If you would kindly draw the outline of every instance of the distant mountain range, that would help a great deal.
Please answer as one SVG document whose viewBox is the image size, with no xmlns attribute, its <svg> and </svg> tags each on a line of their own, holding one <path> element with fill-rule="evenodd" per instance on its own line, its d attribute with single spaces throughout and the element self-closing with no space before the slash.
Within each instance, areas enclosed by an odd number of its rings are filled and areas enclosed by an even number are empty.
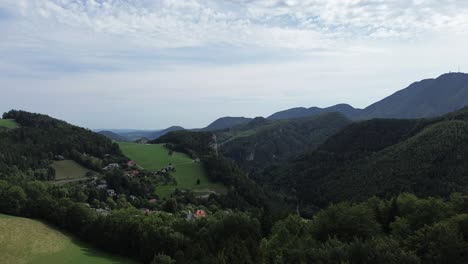
<svg viewBox="0 0 468 264">
<path fill-rule="evenodd" d="M 109 131 L 99 131 L 98 133 L 105 136 L 110 139 L 121 142 L 125 142 L 130 140 L 129 139 L 116 133 Z"/>
<path fill-rule="evenodd" d="M 418 82 L 412 84 L 408 87 L 395 93 L 388 97 L 365 108 L 359 115 L 359 119 L 384 118 L 423 118 L 440 116 L 453 111 L 458 110 L 468 105 L 468 74 L 460 73 L 449 73 L 441 76 L 435 79 L 428 79 Z"/>
<path fill-rule="evenodd" d="M 395 93 L 371 105 L 364 109 L 358 109 L 346 104 L 341 104 L 326 108 L 319 108 L 315 107 L 309 108 L 294 108 L 287 110 L 278 112 L 267 118 L 271 119 L 287 119 L 311 116 L 326 112 L 338 112 L 343 114 L 349 118 L 356 120 L 363 120 L 375 118 L 399 118 L 403 119 L 418 118 L 425 118 L 439 116 L 462 108 L 468 105 L 468 74 L 462 73 L 447 73 L 435 79 L 428 79 L 414 83 L 406 88 Z"/>
<path fill-rule="evenodd" d="M 234 126 L 246 124 L 252 120 L 252 118 L 238 117 L 223 117 L 216 120 L 206 127 L 202 129 L 199 130 L 204 131 L 209 131 L 220 130 L 234 127 Z"/>
<path fill-rule="evenodd" d="M 300 107 L 282 111 L 275 113 L 267 118 L 269 119 L 274 120 L 279 120 L 297 118 L 307 117 L 325 113 L 337 112 L 342 114 L 350 118 L 354 118 L 359 115 L 362 109 L 357 109 L 347 104 L 340 104 L 326 108 L 322 108 L 314 107 L 308 108 Z"/>
<path fill-rule="evenodd" d="M 364 120 L 376 118 L 398 118 L 402 119 L 421 118 L 426 118 L 440 116 L 462 108 L 468 105 L 468 74 L 462 73 L 447 73 L 435 79 L 428 79 L 413 83 L 408 87 L 393 94 L 363 109 L 355 108 L 348 104 L 340 104 L 325 108 L 313 107 L 309 108 L 299 107 L 286 110 L 275 113 L 269 116 L 266 120 L 280 120 L 301 118 L 314 116 L 319 114 L 336 112 L 342 114 L 352 120 Z M 185 129 L 176 125 L 163 130 L 145 131 L 138 130 L 132 131 L 126 130 L 122 131 L 116 130 L 107 130 L 129 141 L 134 141 L 144 137 L 153 140 L 172 131 L 183 130 Z M 216 120 L 204 128 L 198 129 L 190 129 L 193 131 L 212 131 L 228 129 L 247 124 L 255 119 L 243 117 L 223 117 Z M 106 132 L 112 140 L 118 137 Z"/>
</svg>

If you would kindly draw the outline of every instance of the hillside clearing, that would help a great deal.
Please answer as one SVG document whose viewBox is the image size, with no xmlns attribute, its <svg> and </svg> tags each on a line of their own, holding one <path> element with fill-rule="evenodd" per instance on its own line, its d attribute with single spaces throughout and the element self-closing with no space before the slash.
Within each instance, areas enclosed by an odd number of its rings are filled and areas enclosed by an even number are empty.
<svg viewBox="0 0 468 264">
<path fill-rule="evenodd" d="M 202 164 L 196 162 L 187 155 L 182 153 L 175 152 L 171 155 L 169 155 L 169 150 L 162 144 L 154 144 L 150 145 L 131 143 L 119 142 L 120 147 L 125 155 L 137 162 L 138 165 L 147 170 L 152 171 L 158 171 L 171 164 L 175 167 L 176 172 L 172 173 L 177 182 L 177 186 L 173 185 L 156 186 L 156 191 L 159 196 L 163 198 L 167 198 L 177 189 L 191 190 L 195 191 L 200 190 L 207 190 L 217 192 L 225 192 L 225 187 L 221 184 L 212 182 L 207 176 Z M 198 179 L 200 179 L 200 184 L 196 184 Z"/>
<path fill-rule="evenodd" d="M 103 253 L 88 246 L 74 238 L 67 235 L 39 221 L 30 219 L 10 216 L 0 214 L 0 251 L 1 253 L 0 264 L 24 264 L 28 263 L 39 264 L 53 264 L 58 263 L 77 264 L 86 263 L 101 264 L 134 263 L 132 261 Z"/>
<path fill-rule="evenodd" d="M 18 123 L 16 123 L 16 121 L 12 119 L 0 119 L 0 127 L 2 127 L 6 128 L 11 129 L 19 127 Z"/>
<path fill-rule="evenodd" d="M 62 161 L 53 161 L 52 166 L 55 170 L 56 172 L 56 176 L 55 180 L 57 181 L 66 180 L 72 180 L 77 179 L 84 178 L 88 172 L 90 172 L 91 171 L 87 169 L 73 160 L 64 160 Z"/>
</svg>

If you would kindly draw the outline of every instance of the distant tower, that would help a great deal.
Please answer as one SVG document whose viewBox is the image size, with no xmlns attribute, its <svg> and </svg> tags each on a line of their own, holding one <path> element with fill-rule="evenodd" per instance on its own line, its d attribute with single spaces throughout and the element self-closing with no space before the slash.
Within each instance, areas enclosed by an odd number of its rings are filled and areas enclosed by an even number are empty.
<svg viewBox="0 0 468 264">
<path fill-rule="evenodd" d="M 218 145 L 217 138 L 216 134 L 214 134 L 212 135 L 213 143 L 213 147 L 215 151 L 216 156 L 218 156 Z"/>
</svg>

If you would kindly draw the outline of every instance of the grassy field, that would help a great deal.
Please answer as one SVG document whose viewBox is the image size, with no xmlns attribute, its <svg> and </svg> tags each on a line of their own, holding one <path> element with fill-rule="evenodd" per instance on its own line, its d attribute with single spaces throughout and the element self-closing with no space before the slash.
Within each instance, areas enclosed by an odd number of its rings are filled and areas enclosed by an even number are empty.
<svg viewBox="0 0 468 264">
<path fill-rule="evenodd" d="M 16 120 L 8 119 L 0 119 L 0 127 L 3 127 L 11 129 L 13 128 L 17 128 L 19 125 L 14 121 Z"/>
<path fill-rule="evenodd" d="M 8 216 L 0 214 L 0 264 L 53 264 L 57 263 L 78 264 L 86 263 L 101 264 L 133 263 L 135 262 L 118 257 L 106 254 L 94 249 L 79 241 L 39 221 L 24 218 Z"/>
<path fill-rule="evenodd" d="M 181 189 L 193 190 L 199 192 L 213 191 L 218 192 L 225 192 L 225 187 L 221 184 L 213 183 L 208 178 L 202 164 L 194 162 L 190 157 L 182 153 L 174 152 L 173 155 L 169 155 L 169 150 L 165 148 L 163 144 L 155 145 L 150 145 L 131 143 L 120 142 L 119 145 L 125 155 L 137 162 L 137 164 L 147 170 L 153 171 L 157 171 L 171 164 L 176 167 L 176 171 L 173 175 L 179 185 L 175 186 L 171 185 L 159 186 L 155 189 L 159 196 L 164 197 L 168 197 L 173 193 L 176 188 Z M 200 179 L 200 184 L 197 186 L 197 179 Z"/>
<path fill-rule="evenodd" d="M 56 179 L 57 181 L 64 180 L 70 180 L 84 178 L 89 170 L 72 160 L 64 160 L 62 161 L 53 161 L 52 167 L 56 170 Z"/>
</svg>

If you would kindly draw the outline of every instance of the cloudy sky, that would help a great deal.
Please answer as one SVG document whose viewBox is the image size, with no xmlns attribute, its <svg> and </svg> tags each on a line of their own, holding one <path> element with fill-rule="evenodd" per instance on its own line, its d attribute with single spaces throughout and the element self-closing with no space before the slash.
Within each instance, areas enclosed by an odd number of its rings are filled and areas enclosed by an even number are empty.
<svg viewBox="0 0 468 264">
<path fill-rule="evenodd" d="M 356 107 L 364 107 L 420 79 L 436 77 L 444 72 L 468 69 L 468 1 L 464 0 L 106 0 L 0 0 L 0 110 L 21 109 L 48 114 L 88 128 L 130 128 L 153 129 L 176 125 L 188 127 L 201 127 L 221 116 L 266 116 L 276 111 L 298 106 L 327 106 L 339 103 L 348 103 Z"/>
</svg>

